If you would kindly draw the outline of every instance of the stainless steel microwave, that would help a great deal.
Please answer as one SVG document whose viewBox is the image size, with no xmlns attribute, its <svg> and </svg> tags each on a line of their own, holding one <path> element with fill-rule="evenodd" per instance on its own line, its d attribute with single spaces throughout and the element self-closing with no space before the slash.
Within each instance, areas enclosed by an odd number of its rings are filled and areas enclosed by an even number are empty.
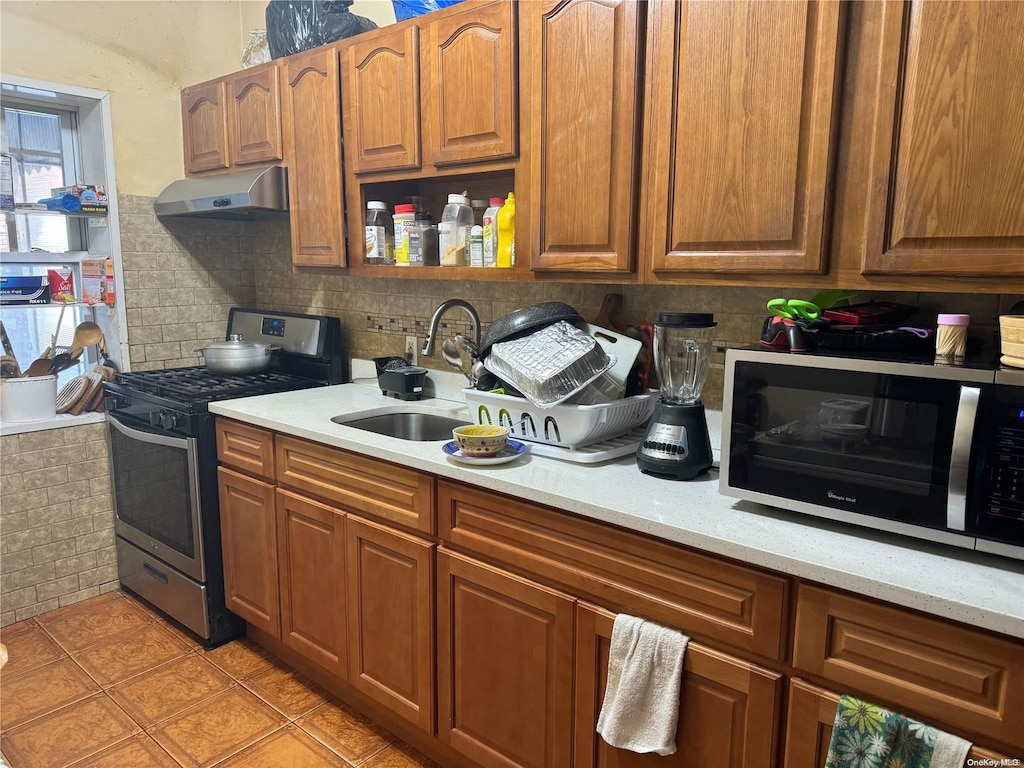
<svg viewBox="0 0 1024 768">
<path fill-rule="evenodd" d="M 800 512 L 1024 560 L 1024 370 L 951 366 L 755 350 L 727 350 L 719 491 L 723 494 Z"/>
</svg>

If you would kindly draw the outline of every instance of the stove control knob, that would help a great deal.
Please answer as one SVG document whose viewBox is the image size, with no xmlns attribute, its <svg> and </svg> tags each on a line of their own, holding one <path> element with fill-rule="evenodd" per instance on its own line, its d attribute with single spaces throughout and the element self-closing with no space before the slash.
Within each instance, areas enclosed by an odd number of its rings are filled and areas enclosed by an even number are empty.
<svg viewBox="0 0 1024 768">
<path fill-rule="evenodd" d="M 173 429 L 179 426 L 180 422 L 180 418 L 179 415 L 172 412 L 165 412 L 160 413 L 160 425 L 165 429 Z"/>
<path fill-rule="evenodd" d="M 161 413 L 157 411 L 151 411 L 148 413 L 148 417 L 150 425 L 155 427 L 160 426 L 161 422 Z"/>
</svg>

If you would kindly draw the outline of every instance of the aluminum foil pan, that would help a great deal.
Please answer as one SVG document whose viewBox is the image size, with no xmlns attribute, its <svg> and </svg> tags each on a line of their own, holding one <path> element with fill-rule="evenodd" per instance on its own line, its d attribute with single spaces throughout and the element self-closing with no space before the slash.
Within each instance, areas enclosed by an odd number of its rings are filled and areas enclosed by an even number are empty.
<svg viewBox="0 0 1024 768">
<path fill-rule="evenodd" d="M 523 338 L 494 344 L 484 364 L 487 369 L 519 390 L 537 407 L 548 408 L 561 403 L 587 386 L 615 364 L 616 358 L 607 354 L 592 336 L 565 321 L 561 321 Z"/>
</svg>

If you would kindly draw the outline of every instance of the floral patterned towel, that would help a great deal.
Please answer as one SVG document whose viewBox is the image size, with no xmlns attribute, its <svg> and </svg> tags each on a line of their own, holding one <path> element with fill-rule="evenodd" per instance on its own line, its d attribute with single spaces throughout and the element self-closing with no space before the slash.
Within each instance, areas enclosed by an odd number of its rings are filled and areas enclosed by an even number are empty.
<svg viewBox="0 0 1024 768">
<path fill-rule="evenodd" d="M 902 715 L 844 694 L 838 704 L 825 768 L 960 768 L 964 763 L 971 743 Z"/>
</svg>

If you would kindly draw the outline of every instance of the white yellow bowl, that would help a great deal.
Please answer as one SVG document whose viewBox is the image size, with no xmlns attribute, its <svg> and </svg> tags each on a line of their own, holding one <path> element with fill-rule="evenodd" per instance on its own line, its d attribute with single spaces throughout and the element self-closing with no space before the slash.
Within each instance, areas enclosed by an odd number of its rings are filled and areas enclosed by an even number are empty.
<svg viewBox="0 0 1024 768">
<path fill-rule="evenodd" d="M 463 455 L 478 457 L 493 456 L 501 452 L 506 447 L 509 431 L 507 427 L 494 425 L 465 425 L 452 430 L 453 437 Z"/>
</svg>

